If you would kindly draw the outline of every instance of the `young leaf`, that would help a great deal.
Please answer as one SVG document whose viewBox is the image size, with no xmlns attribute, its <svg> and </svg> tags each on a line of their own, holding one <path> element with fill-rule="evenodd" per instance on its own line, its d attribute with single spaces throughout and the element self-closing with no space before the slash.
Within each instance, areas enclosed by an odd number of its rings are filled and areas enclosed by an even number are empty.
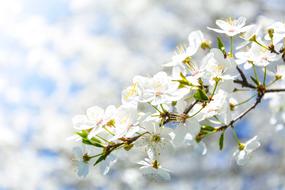
<svg viewBox="0 0 285 190">
<path fill-rule="evenodd" d="M 95 166 L 102 161 L 106 159 L 106 157 L 103 153 L 96 161 L 93 165 L 94 166 Z"/>
<path fill-rule="evenodd" d="M 81 130 L 83 131 L 77 132 L 75 133 L 77 134 L 83 138 L 87 138 L 88 134 L 89 133 L 85 130 Z"/>
<path fill-rule="evenodd" d="M 91 141 L 85 138 L 83 138 L 82 141 L 83 144 L 92 145 L 94 145 L 90 142 Z"/>
<path fill-rule="evenodd" d="M 196 100 L 201 101 L 207 101 L 208 99 L 208 97 L 204 91 L 200 89 L 198 89 L 194 95 L 193 95 Z"/>
<path fill-rule="evenodd" d="M 217 39 L 218 47 L 222 52 L 224 55 L 225 57 L 227 55 L 224 44 L 222 41 L 222 40 L 218 35 Z"/>
<path fill-rule="evenodd" d="M 97 147 L 103 148 L 104 146 L 100 143 L 102 142 L 98 143 L 100 142 L 93 142 L 86 138 L 83 138 L 82 141 L 83 144 L 90 145 Z"/>
<path fill-rule="evenodd" d="M 215 130 L 215 128 L 211 126 L 207 125 L 204 125 L 200 128 L 205 131 L 210 131 L 211 132 Z"/>
<path fill-rule="evenodd" d="M 92 143 L 100 143 L 101 145 L 101 142 L 98 138 L 92 137 L 91 140 Z"/>
<path fill-rule="evenodd" d="M 220 134 L 219 143 L 219 149 L 222 150 L 223 149 L 224 139 L 224 132 L 222 132 L 221 136 Z"/>
</svg>

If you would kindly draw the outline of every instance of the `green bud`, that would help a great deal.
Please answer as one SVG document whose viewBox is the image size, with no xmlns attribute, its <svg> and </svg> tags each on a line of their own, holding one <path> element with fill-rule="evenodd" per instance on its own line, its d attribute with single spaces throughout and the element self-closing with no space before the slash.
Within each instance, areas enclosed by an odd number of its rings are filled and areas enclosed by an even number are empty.
<svg viewBox="0 0 285 190">
<path fill-rule="evenodd" d="M 274 29 L 270 28 L 272 29 L 268 29 L 268 31 L 267 31 L 271 40 L 273 39 L 274 31 Z"/>
<path fill-rule="evenodd" d="M 124 144 L 124 148 L 127 152 L 128 151 L 135 145 L 131 144 Z"/>
</svg>

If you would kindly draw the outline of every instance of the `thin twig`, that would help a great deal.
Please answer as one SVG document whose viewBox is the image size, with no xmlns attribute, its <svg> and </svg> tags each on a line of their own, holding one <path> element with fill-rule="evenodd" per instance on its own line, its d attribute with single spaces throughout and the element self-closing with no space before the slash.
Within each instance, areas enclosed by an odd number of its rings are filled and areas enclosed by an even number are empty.
<svg viewBox="0 0 285 190">
<path fill-rule="evenodd" d="M 256 89 L 256 87 L 255 86 L 251 84 L 246 81 L 241 80 L 237 79 L 236 80 L 235 78 L 234 83 L 240 84 L 242 87 L 252 88 L 250 89 Z"/>
<path fill-rule="evenodd" d="M 221 131 L 227 129 L 229 127 L 235 127 L 233 126 L 234 124 L 234 123 L 241 119 L 252 110 L 255 109 L 255 108 L 261 101 L 264 95 L 265 94 L 259 94 L 256 99 L 255 103 L 250 107 L 234 119 L 228 124 L 226 125 L 224 125 L 218 128 L 217 131 Z"/>
<path fill-rule="evenodd" d="M 243 81 L 246 81 L 244 82 L 248 83 L 247 79 L 245 75 L 241 69 L 237 66 L 236 67 L 236 68 L 238 71 Z"/>
<path fill-rule="evenodd" d="M 285 92 L 285 89 L 266 89 L 265 91 L 266 93 L 279 92 Z"/>
<path fill-rule="evenodd" d="M 242 87 L 246 87 L 254 89 L 256 89 L 256 87 L 252 84 L 249 83 L 245 75 L 241 69 L 237 66 L 236 67 L 236 68 L 240 75 L 242 79 L 243 80 L 235 79 L 234 82 L 235 83 L 242 85 Z"/>
<path fill-rule="evenodd" d="M 199 101 L 197 100 L 193 102 L 193 103 L 186 107 L 183 113 L 187 115 L 192 109 Z"/>
</svg>

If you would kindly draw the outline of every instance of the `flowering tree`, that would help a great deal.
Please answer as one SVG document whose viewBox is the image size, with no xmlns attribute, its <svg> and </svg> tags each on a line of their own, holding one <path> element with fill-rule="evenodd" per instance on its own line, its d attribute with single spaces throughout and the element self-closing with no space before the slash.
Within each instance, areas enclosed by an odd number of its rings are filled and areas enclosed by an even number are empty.
<svg viewBox="0 0 285 190">
<path fill-rule="evenodd" d="M 274 108 L 274 122 L 277 123 L 285 120 L 284 115 L 278 116 L 283 109 L 281 92 L 285 92 L 285 66 L 281 59 L 285 60 L 285 24 L 277 21 L 269 26 L 247 25 L 244 16 L 237 19 L 217 20 L 218 29 L 208 27 L 209 30 L 225 35 L 226 38 L 217 37 L 217 48 L 205 37 L 201 31 L 194 31 L 190 33 L 187 46 L 180 46 L 170 62 L 164 65 L 164 71 L 156 74 L 152 77 L 137 76 L 133 79 L 132 84 L 122 92 L 122 103 L 119 107 L 109 106 L 105 109 L 95 106 L 88 108 L 85 115 L 78 115 L 73 118 L 73 122 L 76 133 L 71 139 L 81 142 L 82 146 L 74 148 L 78 165 L 78 176 L 87 176 L 90 166 L 100 165 L 105 175 L 121 156 L 126 153 L 130 157 L 143 154 L 145 158 L 137 162 L 143 174 L 158 179 L 170 180 L 169 170 L 163 164 L 164 155 L 173 153 L 178 149 L 192 150 L 197 151 L 202 155 L 206 154 L 207 150 L 204 139 L 211 135 L 218 134 L 217 143 L 221 151 L 224 146 L 225 132 L 230 130 L 237 144 L 236 150 L 233 155 L 238 165 L 244 165 L 250 157 L 252 152 L 261 145 L 256 136 L 245 142 L 241 142 L 236 133 L 235 128 L 236 123 L 257 107 L 266 97 L 270 100 L 270 107 Z"/>
</svg>

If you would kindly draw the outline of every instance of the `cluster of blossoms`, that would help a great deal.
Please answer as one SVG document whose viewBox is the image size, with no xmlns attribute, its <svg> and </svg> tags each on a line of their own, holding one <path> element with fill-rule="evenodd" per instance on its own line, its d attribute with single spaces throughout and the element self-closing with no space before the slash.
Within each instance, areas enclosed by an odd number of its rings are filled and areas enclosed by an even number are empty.
<svg viewBox="0 0 285 190">
<path fill-rule="evenodd" d="M 145 156 L 142 161 L 137 161 L 143 174 L 159 179 L 170 179 L 169 170 L 163 166 L 163 155 L 171 153 L 182 147 L 190 151 L 196 151 L 203 155 L 207 153 L 205 138 L 215 134 L 219 134 L 218 145 L 221 151 L 224 146 L 225 131 L 230 130 L 236 142 L 237 147 L 233 155 L 238 165 L 244 165 L 252 155 L 250 154 L 261 145 L 256 136 L 245 142 L 241 142 L 235 130 L 235 124 L 257 106 L 262 100 L 265 95 L 270 98 L 272 93 L 285 91 L 280 82 L 285 76 L 284 63 L 281 61 L 285 59 L 285 23 L 277 22 L 268 26 L 246 25 L 246 19 L 242 17 L 237 19 L 217 20 L 218 29 L 208 27 L 209 30 L 225 35 L 223 38 L 217 36 L 217 46 L 212 45 L 211 41 L 205 37 L 201 31 L 192 31 L 188 38 L 188 46 L 180 46 L 170 62 L 164 65 L 164 71 L 156 74 L 152 77 L 137 76 L 133 79 L 132 84 L 122 92 L 122 104 L 118 107 L 108 106 L 105 110 L 97 106 L 89 108 L 84 115 L 78 115 L 73 118 L 73 123 L 77 133 L 71 138 L 82 143 L 82 147 L 75 148 L 79 176 L 86 176 L 90 165 L 100 165 L 105 175 L 117 161 L 124 151 L 134 156 L 133 151 L 142 152 Z M 240 99 L 240 94 L 247 98 Z"/>
</svg>

